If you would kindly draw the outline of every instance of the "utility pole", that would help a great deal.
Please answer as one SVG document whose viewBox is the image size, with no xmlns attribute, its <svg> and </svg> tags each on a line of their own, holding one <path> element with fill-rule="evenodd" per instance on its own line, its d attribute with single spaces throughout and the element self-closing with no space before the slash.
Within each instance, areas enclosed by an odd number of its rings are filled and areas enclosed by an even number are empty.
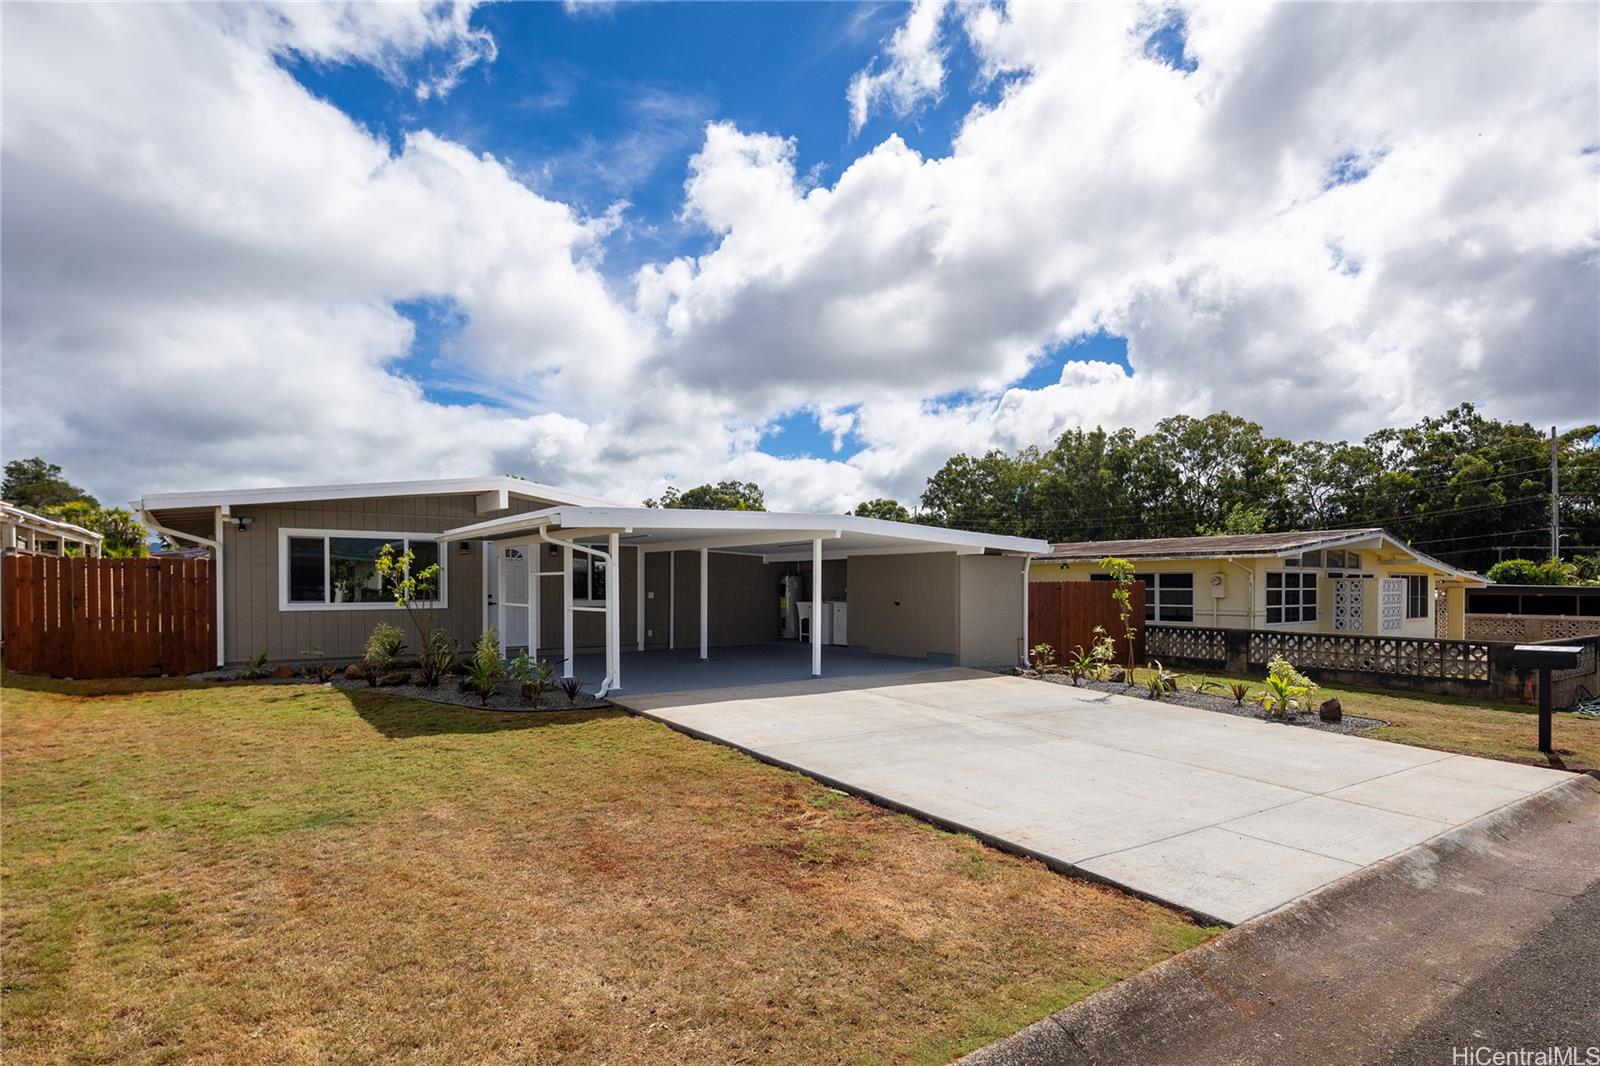
<svg viewBox="0 0 1600 1066">
<path fill-rule="evenodd" d="M 1550 540 L 1550 559 L 1560 560 L 1560 500 L 1557 432 L 1556 427 L 1552 425 L 1550 438 L 1551 442 L 1550 461 L 1551 465 Z"/>
</svg>

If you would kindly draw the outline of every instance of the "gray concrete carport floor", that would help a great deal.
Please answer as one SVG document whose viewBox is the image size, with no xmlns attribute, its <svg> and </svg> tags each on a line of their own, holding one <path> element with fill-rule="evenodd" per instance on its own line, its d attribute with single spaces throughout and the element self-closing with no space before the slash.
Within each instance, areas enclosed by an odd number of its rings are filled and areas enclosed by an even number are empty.
<svg viewBox="0 0 1600 1066">
<path fill-rule="evenodd" d="M 622 706 L 944 825 L 1221 923 L 1236 924 L 1263 915 L 1473 820 L 1572 779 L 1561 772 L 1376 741 L 981 671 L 949 669 L 617 697 Z"/>
</svg>

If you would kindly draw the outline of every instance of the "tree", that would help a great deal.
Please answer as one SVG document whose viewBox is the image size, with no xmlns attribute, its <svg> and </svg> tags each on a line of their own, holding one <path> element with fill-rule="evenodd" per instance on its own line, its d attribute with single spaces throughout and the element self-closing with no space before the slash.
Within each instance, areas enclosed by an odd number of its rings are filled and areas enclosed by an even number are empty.
<svg viewBox="0 0 1600 1066">
<path fill-rule="evenodd" d="M 1266 529 L 1267 513 L 1264 508 L 1254 508 L 1235 502 L 1218 526 L 1212 526 L 1201 524 L 1196 531 L 1204 536 L 1242 535 L 1261 533 Z"/>
<path fill-rule="evenodd" d="M 417 602 L 433 602 L 441 571 L 440 564 L 434 563 L 413 572 L 414 553 L 408 549 L 396 554 L 393 543 L 384 543 L 373 564 L 384 586 L 391 594 L 396 605 L 403 609 L 416 630 L 419 638 L 419 666 L 420 680 L 424 687 L 434 687 L 455 658 L 456 644 L 444 631 L 433 626 L 433 610 L 417 608 Z"/>
<path fill-rule="evenodd" d="M 86 492 L 66 480 L 59 465 L 45 462 L 41 457 L 9 461 L 5 464 L 4 481 L 0 486 L 0 498 L 25 509 L 41 512 L 45 508 L 63 505 L 75 501 L 84 500 L 97 507 L 98 502 Z"/>
<path fill-rule="evenodd" d="M 148 532 L 126 508 L 102 508 L 91 499 L 77 499 L 64 504 L 43 508 L 44 514 L 85 528 L 102 535 L 102 554 L 108 557 L 139 558 L 149 555 Z"/>
<path fill-rule="evenodd" d="M 648 499 L 643 502 L 646 507 L 735 511 L 765 511 L 764 493 L 756 482 L 740 482 L 736 480 L 725 480 L 716 484 L 704 484 L 681 492 L 675 487 L 669 486 L 659 500 Z"/>
<path fill-rule="evenodd" d="M 1126 643 L 1127 667 L 1127 679 L 1131 685 L 1134 666 L 1134 643 L 1137 637 L 1137 630 L 1133 623 L 1131 601 L 1131 586 L 1135 579 L 1135 566 L 1128 560 L 1116 557 L 1104 557 L 1099 562 L 1100 568 L 1107 573 L 1116 584 L 1111 595 L 1117 604 L 1119 616 L 1123 631 L 1123 638 Z"/>
<path fill-rule="evenodd" d="M 1151 538 L 1203 533 L 1384 527 L 1420 550 L 1463 568 L 1487 569 L 1506 547 L 1537 543 L 1550 522 L 1549 435 L 1530 425 L 1488 419 L 1466 403 L 1437 416 L 1423 418 L 1413 425 L 1379 430 L 1359 442 L 1310 440 L 1294 444 L 1266 434 L 1257 423 L 1228 413 L 1163 418 L 1151 432 L 1069 429 L 1049 449 L 952 456 L 928 481 L 922 499 L 925 521 L 984 532 L 1029 536 L 1054 542 Z M 1600 544 L 1600 424 L 1569 428 L 1558 437 L 1563 545 Z"/>
<path fill-rule="evenodd" d="M 857 516 L 900 522 L 910 522 L 912 517 L 909 511 L 896 500 L 888 498 L 878 498 L 859 503 L 852 513 Z"/>
</svg>

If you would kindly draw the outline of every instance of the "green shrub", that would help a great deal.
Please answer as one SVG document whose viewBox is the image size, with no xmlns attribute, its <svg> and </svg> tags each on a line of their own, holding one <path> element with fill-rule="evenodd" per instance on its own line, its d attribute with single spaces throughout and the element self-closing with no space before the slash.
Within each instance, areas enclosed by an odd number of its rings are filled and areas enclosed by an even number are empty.
<svg viewBox="0 0 1600 1066">
<path fill-rule="evenodd" d="M 366 643 L 363 659 L 364 668 L 369 686 L 375 686 L 382 674 L 391 668 L 404 649 L 404 634 L 400 627 L 387 623 L 380 623 L 373 630 Z"/>
<path fill-rule="evenodd" d="M 459 653 L 459 644 L 441 628 L 430 631 L 425 642 L 425 653 L 420 657 L 419 674 L 419 683 L 424 687 L 430 688 L 437 687 L 442 677 L 451 670 Z"/>
<path fill-rule="evenodd" d="M 258 679 L 264 676 L 268 656 L 266 652 L 262 652 L 248 660 L 243 670 L 243 678 L 252 680 Z"/>
<path fill-rule="evenodd" d="M 1491 582 L 1506 584 L 1537 585 L 1561 585 L 1571 583 L 1576 579 L 1576 569 L 1555 559 L 1538 562 L 1524 558 L 1514 558 L 1500 561 L 1490 567 L 1486 575 Z"/>
<path fill-rule="evenodd" d="M 1148 698 L 1158 700 L 1177 689 L 1178 676 L 1164 668 L 1160 661 L 1152 661 L 1147 667 L 1147 674 L 1145 680 Z"/>
<path fill-rule="evenodd" d="M 482 702 L 486 704 L 494 693 L 496 684 L 502 672 L 502 666 L 497 656 L 490 661 L 476 656 L 467 664 L 467 676 L 470 687 L 477 692 Z"/>
<path fill-rule="evenodd" d="M 486 667 L 491 667 L 498 673 L 503 667 L 499 649 L 499 636 L 496 626 L 491 626 L 482 633 L 475 644 L 473 655 L 473 661 Z"/>
</svg>

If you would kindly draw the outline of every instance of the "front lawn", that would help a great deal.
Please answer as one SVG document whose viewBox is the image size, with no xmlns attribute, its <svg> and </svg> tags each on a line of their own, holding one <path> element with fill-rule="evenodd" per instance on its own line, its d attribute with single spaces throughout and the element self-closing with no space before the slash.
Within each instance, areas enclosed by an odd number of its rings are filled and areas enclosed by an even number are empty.
<svg viewBox="0 0 1600 1066">
<path fill-rule="evenodd" d="M 1392 724 L 1358 735 L 1430 748 L 1584 772 L 1600 769 L 1600 719 L 1585 718 L 1571 713 L 1555 713 L 1552 724 L 1552 741 L 1557 753 L 1554 760 L 1537 749 L 1537 708 L 1519 704 L 1389 690 L 1319 686 L 1314 695 L 1313 705 L 1333 696 L 1340 699 L 1344 713 L 1387 720 Z M 1255 693 L 1261 689 L 1260 679 L 1226 677 L 1222 675 L 1182 673 L 1183 685 L 1197 678 L 1227 683 L 1236 680 L 1247 681 Z M 1149 673 L 1142 669 L 1134 672 L 1141 681 Z"/>
<path fill-rule="evenodd" d="M 938 1062 L 994 1039 L 1205 938 L 1211 933 L 1167 909 L 1046 870 L 622 712 L 506 715 L 318 686 L 211 685 L 183 682 L 57 683 L 10 675 L 0 690 L 4 984 L 0 1031 L 9 1062 L 305 1061 Z"/>
</svg>

